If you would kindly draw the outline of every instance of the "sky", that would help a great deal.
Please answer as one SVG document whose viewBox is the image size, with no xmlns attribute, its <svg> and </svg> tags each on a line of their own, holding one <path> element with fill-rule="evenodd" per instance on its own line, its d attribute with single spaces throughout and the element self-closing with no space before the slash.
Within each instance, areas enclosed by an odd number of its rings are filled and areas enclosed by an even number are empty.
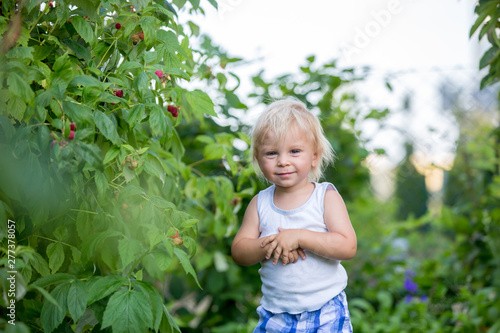
<svg viewBox="0 0 500 333">
<path fill-rule="evenodd" d="M 475 0 L 364 0 L 342 1 L 320 0 L 301 1 L 295 0 L 219 0 L 218 12 L 205 2 L 206 16 L 196 16 L 195 20 L 202 32 L 208 34 L 216 45 L 222 46 L 229 54 L 251 60 L 260 59 L 251 65 L 233 69 L 242 79 L 242 89 L 250 88 L 250 78 L 262 68 L 267 79 L 286 73 L 298 72 L 307 57 L 314 54 L 318 63 L 326 63 L 336 58 L 338 67 L 359 67 L 370 66 L 374 73 L 373 78 L 358 88 L 360 95 L 365 96 L 368 107 L 382 107 L 400 108 L 402 96 L 411 94 L 413 111 L 410 115 L 399 113 L 390 120 L 395 127 L 404 127 L 428 163 L 449 164 L 458 134 L 454 123 L 449 114 L 443 113 L 437 90 L 442 80 L 468 84 L 478 77 L 478 64 L 481 51 L 476 35 L 469 40 L 469 31 L 475 19 L 474 12 Z M 404 139 L 398 131 L 382 130 L 368 123 L 362 130 L 370 139 L 367 149 L 385 148 L 392 166 L 405 155 L 402 146 L 393 143 Z M 393 92 L 387 91 L 382 81 L 390 73 L 397 73 Z"/>
</svg>

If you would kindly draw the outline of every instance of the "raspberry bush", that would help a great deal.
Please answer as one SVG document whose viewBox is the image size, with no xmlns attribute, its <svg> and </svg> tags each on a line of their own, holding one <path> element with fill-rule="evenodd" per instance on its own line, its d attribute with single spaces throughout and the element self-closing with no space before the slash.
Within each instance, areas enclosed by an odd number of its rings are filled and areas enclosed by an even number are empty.
<svg viewBox="0 0 500 333">
<path fill-rule="evenodd" d="M 1 61 L 0 72 L 0 148 L 2 173 L 0 177 L 0 219 L 16 221 L 17 317 L 16 329 L 21 331 L 108 330 L 115 332 L 181 331 L 168 309 L 173 303 L 165 292 L 171 275 L 182 275 L 200 288 L 191 260 L 196 251 L 200 209 L 211 209 L 225 213 L 217 219 L 236 221 L 230 202 L 235 196 L 232 184 L 226 175 L 235 175 L 238 169 L 232 155 L 233 134 L 224 134 L 224 142 L 206 133 L 181 140 L 179 129 L 206 122 L 209 116 L 216 116 L 211 98 L 203 91 L 189 87 L 189 80 L 204 80 L 203 53 L 193 48 L 189 39 L 199 30 L 191 21 L 185 26 L 178 23 L 177 12 L 181 9 L 203 13 L 198 1 L 159 2 L 145 0 L 137 1 L 60 0 L 51 2 L 29 1 L 3 1 L 0 8 Z M 202 175 L 196 168 L 197 163 L 185 164 L 185 140 L 197 142 L 202 161 L 225 160 L 229 162 L 221 175 Z M 2 222 L 0 236 L 3 252 L 7 247 L 7 226 Z M 5 257 L 0 273 L 4 282 L 8 270 Z M 212 193 L 225 200 L 204 199 Z M 5 307 L 8 300 L 1 297 L 0 306 Z M 192 191 L 194 184 L 203 193 Z"/>
</svg>

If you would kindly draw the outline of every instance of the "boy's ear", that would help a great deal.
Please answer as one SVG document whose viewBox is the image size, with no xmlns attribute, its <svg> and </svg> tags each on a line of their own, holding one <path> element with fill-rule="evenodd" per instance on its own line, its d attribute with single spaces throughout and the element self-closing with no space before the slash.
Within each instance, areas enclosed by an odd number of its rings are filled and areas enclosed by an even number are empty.
<svg viewBox="0 0 500 333">
<path fill-rule="evenodd" d="M 313 154 L 312 167 L 316 167 L 318 165 L 319 159 L 319 154 L 316 152 Z"/>
</svg>

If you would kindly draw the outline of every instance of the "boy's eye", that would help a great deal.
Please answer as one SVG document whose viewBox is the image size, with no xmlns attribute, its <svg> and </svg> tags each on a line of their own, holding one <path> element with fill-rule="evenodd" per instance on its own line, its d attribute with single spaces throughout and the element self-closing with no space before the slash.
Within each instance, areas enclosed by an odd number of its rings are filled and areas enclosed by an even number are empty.
<svg viewBox="0 0 500 333">
<path fill-rule="evenodd" d="M 295 149 L 291 150 L 292 155 L 293 154 L 297 154 L 300 153 L 300 150 L 298 149 Z"/>
<path fill-rule="evenodd" d="M 272 151 L 268 152 L 266 152 L 265 155 L 268 156 L 272 156 L 276 155 L 276 152 Z"/>
</svg>

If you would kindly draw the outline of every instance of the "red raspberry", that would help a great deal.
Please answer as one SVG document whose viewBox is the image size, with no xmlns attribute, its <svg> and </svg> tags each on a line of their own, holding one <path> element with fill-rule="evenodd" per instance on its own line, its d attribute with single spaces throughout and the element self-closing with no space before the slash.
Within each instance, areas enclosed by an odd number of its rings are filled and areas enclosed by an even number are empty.
<svg viewBox="0 0 500 333">
<path fill-rule="evenodd" d="M 114 93 L 114 95 L 121 98 L 122 96 L 123 98 L 123 90 L 119 89 L 120 90 L 115 90 Z"/>
<path fill-rule="evenodd" d="M 120 28 L 121 30 L 122 25 L 120 23 L 116 23 L 115 26 L 115 28 L 119 30 Z"/>
<path fill-rule="evenodd" d="M 155 74 L 159 77 L 157 78 L 161 79 L 163 75 L 163 71 L 159 70 L 158 70 L 156 72 L 155 70 Z"/>
<path fill-rule="evenodd" d="M 73 140 L 74 138 L 75 132 L 76 131 L 72 130 L 71 129 L 70 134 L 68 138 L 68 140 Z"/>
<path fill-rule="evenodd" d="M 76 124 L 75 123 L 71 123 L 70 125 L 70 129 L 71 131 L 75 131 L 76 127 Z"/>
<path fill-rule="evenodd" d="M 178 108 L 172 105 L 168 105 L 167 110 L 171 113 L 173 117 L 177 117 L 178 115 Z"/>
</svg>

